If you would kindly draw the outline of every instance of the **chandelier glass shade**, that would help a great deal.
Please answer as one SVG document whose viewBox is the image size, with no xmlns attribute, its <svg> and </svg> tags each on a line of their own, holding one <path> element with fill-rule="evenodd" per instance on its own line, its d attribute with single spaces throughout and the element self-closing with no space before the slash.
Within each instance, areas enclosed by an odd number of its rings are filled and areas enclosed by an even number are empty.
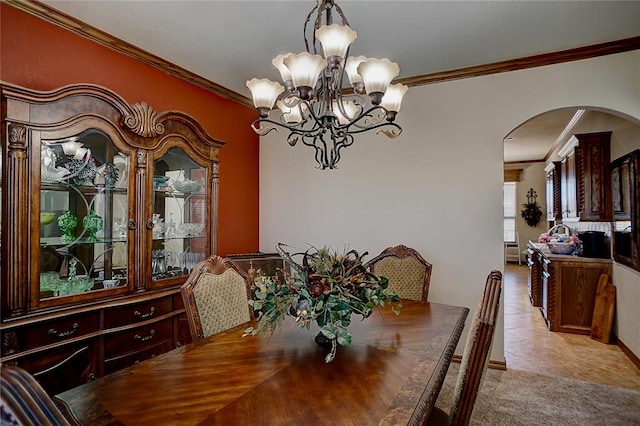
<svg viewBox="0 0 640 426">
<path fill-rule="evenodd" d="M 284 85 L 267 79 L 254 78 L 246 82 L 260 117 L 251 124 L 253 129 L 260 137 L 280 128 L 289 131 L 288 142 L 292 147 L 299 141 L 315 149 L 315 159 L 320 169 L 334 169 L 340 159 L 341 150 L 353 144 L 355 134 L 373 130 L 395 139 L 403 129 L 394 122 L 401 105 L 402 98 L 408 89 L 406 85 L 390 83 L 399 73 L 399 66 L 387 59 L 368 58 L 363 56 L 349 57 L 349 48 L 358 35 L 350 27 L 339 6 L 332 0 L 320 0 L 308 15 L 304 27 L 305 52 L 279 55 L 271 61 L 280 74 Z M 333 23 L 333 11 L 339 15 L 341 24 Z M 308 28 L 311 22 L 314 28 Z"/>
</svg>

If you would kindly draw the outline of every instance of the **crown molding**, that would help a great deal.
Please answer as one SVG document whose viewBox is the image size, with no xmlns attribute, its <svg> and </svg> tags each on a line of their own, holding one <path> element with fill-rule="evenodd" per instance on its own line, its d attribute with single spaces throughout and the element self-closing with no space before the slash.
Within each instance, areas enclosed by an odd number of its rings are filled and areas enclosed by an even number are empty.
<svg viewBox="0 0 640 426">
<path fill-rule="evenodd" d="M 23 0 L 1 0 L 16 8 L 74 33 L 101 45 L 126 55 L 146 64 L 205 89 L 225 98 L 254 109 L 253 103 L 249 98 L 215 83 L 192 72 L 122 40 L 66 14 L 37 1 Z"/>
<path fill-rule="evenodd" d="M 35 0 L 0 0 L 18 9 L 58 26 L 68 30 L 80 36 L 133 58 L 212 92 L 220 96 L 237 102 L 253 109 L 254 105 L 251 99 L 161 58 L 81 21 Z M 480 65 L 396 79 L 393 83 L 401 83 L 411 87 L 519 70 L 625 52 L 640 49 L 640 36 L 626 39 L 566 50 Z"/>
<path fill-rule="evenodd" d="M 526 69 L 562 63 L 619 53 L 640 49 L 640 36 L 626 39 L 582 47 L 509 60 L 439 72 L 420 75 L 393 80 L 397 83 L 401 83 L 410 86 L 417 86 L 500 73 Z"/>
</svg>

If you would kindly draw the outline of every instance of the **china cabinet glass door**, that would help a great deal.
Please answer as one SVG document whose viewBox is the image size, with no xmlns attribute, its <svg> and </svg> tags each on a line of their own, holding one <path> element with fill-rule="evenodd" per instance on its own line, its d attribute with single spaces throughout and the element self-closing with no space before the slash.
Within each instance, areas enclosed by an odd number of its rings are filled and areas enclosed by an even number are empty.
<svg viewBox="0 0 640 426">
<path fill-rule="evenodd" d="M 129 166 L 129 157 L 118 150 L 106 133 L 96 129 L 91 129 L 75 136 L 52 140 L 43 139 L 40 146 L 41 178 L 39 204 L 40 214 L 39 239 L 40 253 L 40 276 L 39 299 L 43 301 L 64 296 L 75 296 L 105 290 L 126 291 L 128 271 Z"/>
<path fill-rule="evenodd" d="M 208 218 L 209 214 L 206 182 L 208 181 L 208 169 L 197 164 L 180 148 L 175 147 L 170 149 L 161 157 L 154 161 L 152 216 L 151 221 L 152 237 L 151 270 L 152 282 L 189 275 L 196 263 L 204 259 L 209 251 L 207 235 L 209 235 Z"/>
</svg>

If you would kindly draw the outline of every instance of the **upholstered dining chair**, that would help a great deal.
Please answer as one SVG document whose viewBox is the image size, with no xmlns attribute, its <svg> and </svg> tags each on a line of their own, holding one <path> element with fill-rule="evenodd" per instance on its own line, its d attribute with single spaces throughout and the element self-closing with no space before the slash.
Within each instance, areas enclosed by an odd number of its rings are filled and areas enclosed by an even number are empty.
<svg viewBox="0 0 640 426">
<path fill-rule="evenodd" d="M 389 247 L 384 250 L 377 256 L 368 261 L 365 266 L 369 271 L 377 275 L 389 278 L 389 287 L 397 293 L 402 299 L 416 300 L 426 302 L 428 298 L 428 294 L 432 268 L 432 265 L 425 260 L 415 249 L 403 245 L 399 245 L 394 247 Z"/>
<path fill-rule="evenodd" d="M 482 380 L 485 374 L 490 355 L 499 305 L 502 283 L 502 275 L 500 271 L 494 270 L 488 275 L 483 296 L 474 315 L 466 342 L 449 412 L 446 413 L 435 406 L 430 416 L 424 424 L 429 426 L 436 425 L 468 425 Z"/>
<path fill-rule="evenodd" d="M 0 425 L 53 425 L 58 426 L 79 425 L 78 421 L 74 418 L 66 404 L 60 400 L 49 396 L 35 379 L 28 372 L 17 366 L 1 365 L 0 370 Z"/>
<path fill-rule="evenodd" d="M 234 262 L 229 259 L 214 255 L 197 264 L 181 289 L 193 342 L 229 329 L 249 321 L 251 317 L 251 309 L 248 304 L 249 286 L 246 275 Z"/>
</svg>

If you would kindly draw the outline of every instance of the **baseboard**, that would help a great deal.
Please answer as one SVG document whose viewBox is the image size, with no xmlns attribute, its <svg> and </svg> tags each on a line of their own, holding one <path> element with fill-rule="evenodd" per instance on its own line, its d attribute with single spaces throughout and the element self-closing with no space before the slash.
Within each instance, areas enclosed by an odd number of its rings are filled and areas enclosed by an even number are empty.
<svg viewBox="0 0 640 426">
<path fill-rule="evenodd" d="M 614 334 L 612 334 L 612 336 L 617 345 L 622 351 L 631 361 L 636 367 L 640 369 L 640 357 L 639 357 L 629 348 Z"/>
<path fill-rule="evenodd" d="M 487 367 L 491 369 L 502 370 L 507 370 L 506 359 L 505 361 L 501 361 L 489 360 L 488 365 Z M 452 359 L 452 362 L 459 363 L 461 363 L 462 357 L 461 355 L 454 355 Z"/>
</svg>

